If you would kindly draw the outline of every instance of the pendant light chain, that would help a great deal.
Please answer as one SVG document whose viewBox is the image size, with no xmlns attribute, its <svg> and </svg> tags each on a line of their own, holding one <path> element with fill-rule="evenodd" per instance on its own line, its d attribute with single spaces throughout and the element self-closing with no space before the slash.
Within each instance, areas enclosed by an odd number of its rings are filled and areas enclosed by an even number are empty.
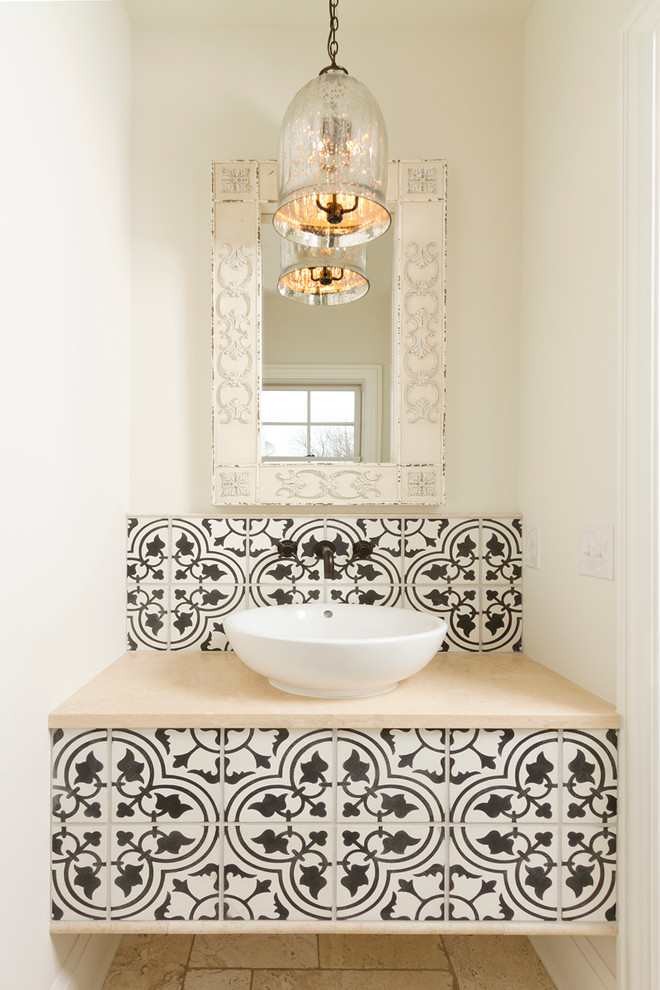
<svg viewBox="0 0 660 990">
<path fill-rule="evenodd" d="M 336 37 L 336 33 L 339 26 L 339 22 L 337 14 L 337 9 L 339 0 L 329 0 L 330 28 L 327 45 L 327 51 L 331 61 L 329 65 L 322 69 L 319 74 L 320 75 L 332 70 L 338 71 L 342 71 L 347 74 L 349 73 L 344 67 L 337 64 L 336 59 L 338 52 L 338 43 Z"/>
</svg>

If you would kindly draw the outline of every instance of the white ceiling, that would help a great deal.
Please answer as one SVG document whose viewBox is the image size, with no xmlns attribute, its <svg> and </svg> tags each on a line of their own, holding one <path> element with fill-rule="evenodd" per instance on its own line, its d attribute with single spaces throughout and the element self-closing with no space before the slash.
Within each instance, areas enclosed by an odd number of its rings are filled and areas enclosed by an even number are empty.
<svg viewBox="0 0 660 990">
<path fill-rule="evenodd" d="M 131 19 L 137 24 L 198 24 L 202 25 L 235 24 L 328 24 L 328 0 L 125 0 Z M 351 24 L 388 23 L 392 24 L 491 23 L 523 23 L 535 0 L 340 0 L 338 11 L 340 23 Z"/>
</svg>

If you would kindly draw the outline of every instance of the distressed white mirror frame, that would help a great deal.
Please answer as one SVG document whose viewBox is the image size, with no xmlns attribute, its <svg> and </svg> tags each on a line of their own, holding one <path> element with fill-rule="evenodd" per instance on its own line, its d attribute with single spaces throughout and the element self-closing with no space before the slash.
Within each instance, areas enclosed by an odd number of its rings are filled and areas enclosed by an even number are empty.
<svg viewBox="0 0 660 990">
<path fill-rule="evenodd" d="M 390 162 L 388 174 L 388 202 L 394 205 L 395 236 L 392 392 L 393 430 L 391 463 L 333 462 L 260 462 L 259 403 L 261 380 L 261 285 L 260 220 L 262 213 L 273 213 L 277 199 L 277 163 L 245 160 L 213 164 L 213 505 L 396 505 L 444 503 L 446 162 L 442 161 Z"/>
</svg>

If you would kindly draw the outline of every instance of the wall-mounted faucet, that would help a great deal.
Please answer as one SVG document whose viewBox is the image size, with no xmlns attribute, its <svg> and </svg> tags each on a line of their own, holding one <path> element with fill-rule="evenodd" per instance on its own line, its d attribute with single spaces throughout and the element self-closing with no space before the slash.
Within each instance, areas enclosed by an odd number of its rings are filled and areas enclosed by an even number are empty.
<svg viewBox="0 0 660 990">
<path fill-rule="evenodd" d="M 334 579 L 335 575 L 334 564 L 335 545 L 329 541 L 325 540 L 316 543 L 314 550 L 316 557 L 323 560 L 323 574 L 325 579 Z"/>
</svg>

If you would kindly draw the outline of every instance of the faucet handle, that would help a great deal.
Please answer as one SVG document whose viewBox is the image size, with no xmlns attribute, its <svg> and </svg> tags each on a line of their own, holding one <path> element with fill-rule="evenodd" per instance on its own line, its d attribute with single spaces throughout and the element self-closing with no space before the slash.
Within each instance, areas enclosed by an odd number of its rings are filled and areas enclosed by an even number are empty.
<svg viewBox="0 0 660 990">
<path fill-rule="evenodd" d="M 365 559 L 370 559 L 374 546 L 373 542 L 368 540 L 359 540 L 354 544 L 352 560 Z"/>
<path fill-rule="evenodd" d="M 292 540 L 284 539 L 277 542 L 276 545 L 279 557 L 286 559 L 293 559 L 297 557 L 298 542 Z"/>
</svg>

